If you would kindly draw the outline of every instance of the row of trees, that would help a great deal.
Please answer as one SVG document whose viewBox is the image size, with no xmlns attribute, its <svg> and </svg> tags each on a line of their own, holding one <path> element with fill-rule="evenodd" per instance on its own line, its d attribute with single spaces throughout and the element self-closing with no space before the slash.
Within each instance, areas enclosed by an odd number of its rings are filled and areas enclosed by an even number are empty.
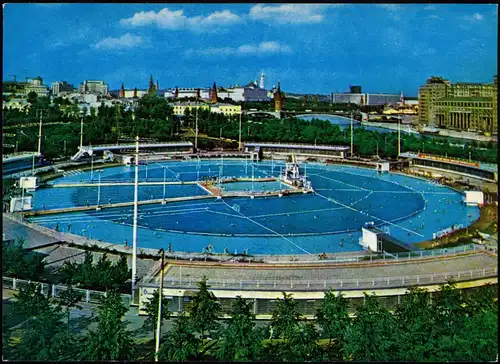
<svg viewBox="0 0 500 364">
<path fill-rule="evenodd" d="M 358 306 L 354 317 L 349 316 L 347 299 L 333 291 L 327 292 L 313 320 L 306 321 L 298 311 L 298 304 L 292 295 L 284 293 L 277 302 L 269 325 L 257 327 L 252 302 L 237 297 L 227 313 L 230 317 L 222 322 L 219 318 L 222 311 L 217 299 L 210 291 L 206 281 L 202 280 L 186 312 L 176 317 L 170 330 L 161 337 L 159 360 L 182 361 L 186 360 L 277 361 L 332 361 L 336 360 L 359 361 L 492 361 L 497 357 L 498 313 L 494 287 L 486 286 L 478 289 L 468 296 L 451 284 L 444 285 L 431 297 L 428 291 L 413 287 L 392 312 L 380 304 L 375 295 L 365 295 L 363 303 Z M 28 287 L 15 296 L 13 312 L 31 321 L 29 325 L 14 329 L 7 324 L 9 319 L 4 317 L 3 341 L 5 358 L 23 360 L 149 360 L 154 358 L 153 341 L 140 344 L 134 341 L 133 332 L 127 329 L 123 320 L 127 311 L 118 293 L 109 290 L 97 310 L 97 328 L 80 335 L 69 330 L 69 315 L 65 320 L 63 311 L 78 304 L 74 299 L 44 297 L 36 287 Z M 149 315 L 147 323 L 153 328 L 159 300 L 157 293 L 146 308 Z M 164 320 L 171 316 L 164 306 Z"/>
<path fill-rule="evenodd" d="M 155 96 L 147 96 L 139 100 L 134 114 L 129 110 L 125 110 L 121 106 L 109 107 L 103 105 L 96 109 L 91 110 L 91 115 L 85 118 L 84 143 L 102 144 L 116 143 L 119 138 L 132 138 L 138 135 L 142 138 L 152 138 L 159 141 L 174 140 L 179 139 L 180 122 L 172 113 L 172 109 L 165 99 Z M 328 121 L 314 119 L 310 121 L 295 118 L 254 121 L 243 115 L 242 122 L 242 141 L 268 141 L 350 145 L 350 128 L 342 130 Z M 453 145 L 446 139 L 440 139 L 403 134 L 402 150 L 452 156 L 466 159 L 470 156 L 473 160 L 496 163 L 498 146 L 492 143 L 470 142 L 463 147 Z M 76 152 L 80 138 L 80 117 L 63 114 L 57 107 L 51 107 L 45 112 L 47 120 L 56 123 L 45 127 L 44 155 L 49 159 L 61 156 L 68 157 Z M 363 128 L 356 128 L 354 134 L 354 143 L 357 155 L 368 156 L 378 154 L 383 157 L 395 157 L 397 153 L 397 133 L 382 133 L 370 131 Z M 198 113 L 198 123 L 199 131 L 213 137 L 222 137 L 238 140 L 239 134 L 239 116 L 227 116 L 200 109 Z M 15 110 L 4 111 L 6 125 L 17 125 L 15 132 L 19 150 L 33 150 L 37 143 L 37 126 L 23 129 L 23 125 L 37 123 L 36 111 L 33 107 L 28 115 Z M 195 128 L 195 113 L 187 110 L 183 118 L 185 127 Z"/>
<path fill-rule="evenodd" d="M 84 260 L 80 263 L 67 261 L 58 269 L 47 269 L 47 263 L 44 261 L 45 255 L 35 252 L 29 251 L 25 249 L 23 240 L 9 242 L 5 240 L 2 244 L 2 272 L 3 276 L 18 278 L 28 280 L 40 281 L 58 284 L 74 285 L 86 289 L 99 290 L 104 291 L 112 289 L 116 289 L 124 292 L 130 292 L 130 286 L 125 283 L 129 282 L 131 275 L 131 271 L 128 267 L 127 257 L 124 253 L 114 263 L 110 261 L 105 252 L 96 263 L 92 253 L 88 251 L 85 252 Z"/>
</svg>

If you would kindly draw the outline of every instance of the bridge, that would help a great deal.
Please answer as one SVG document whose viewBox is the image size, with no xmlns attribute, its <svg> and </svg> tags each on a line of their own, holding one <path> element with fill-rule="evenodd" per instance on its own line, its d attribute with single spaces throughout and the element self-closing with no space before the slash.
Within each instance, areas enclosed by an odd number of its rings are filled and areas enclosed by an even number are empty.
<svg viewBox="0 0 500 364">
<path fill-rule="evenodd" d="M 275 111 L 254 110 L 252 111 L 244 111 L 244 114 L 249 115 L 269 115 L 274 117 L 280 119 L 284 116 L 323 116 L 338 117 L 342 117 L 350 120 L 350 117 L 345 114 L 338 113 L 322 112 L 297 112 L 289 110 Z M 353 123 L 360 123 L 360 121 L 353 119 Z"/>
<path fill-rule="evenodd" d="M 130 143 L 128 144 L 112 144 L 91 146 L 87 146 L 79 147 L 78 151 L 71 159 L 72 161 L 76 161 L 86 156 L 89 157 L 93 155 L 98 152 L 102 152 L 105 154 L 115 152 L 135 152 L 136 147 L 136 143 Z M 168 142 L 164 143 L 151 143 L 139 144 L 139 150 L 161 149 L 165 149 L 171 152 L 192 152 L 193 144 L 190 142 Z"/>
</svg>

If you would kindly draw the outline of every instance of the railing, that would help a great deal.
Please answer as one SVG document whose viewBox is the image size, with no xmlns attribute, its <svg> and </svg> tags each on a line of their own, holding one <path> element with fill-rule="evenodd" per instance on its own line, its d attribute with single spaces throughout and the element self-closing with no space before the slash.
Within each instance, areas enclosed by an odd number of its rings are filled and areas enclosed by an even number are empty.
<svg viewBox="0 0 500 364">
<path fill-rule="evenodd" d="M 224 279 L 209 279 L 208 283 L 212 289 L 276 291 L 284 291 L 288 290 L 303 291 L 323 291 L 332 288 L 336 290 L 347 290 L 392 288 L 429 285 L 446 283 L 450 280 L 455 281 L 462 281 L 475 280 L 483 278 L 488 278 L 497 276 L 497 267 L 492 268 L 484 268 L 455 272 L 426 274 L 420 275 L 392 277 L 364 278 L 325 280 L 318 279 L 304 280 L 287 279 L 275 280 L 246 280 Z M 187 278 L 165 277 L 164 284 L 164 288 L 171 288 L 196 289 L 196 284 L 200 279 Z M 157 286 L 156 282 L 153 286 Z"/>
<path fill-rule="evenodd" d="M 337 255 L 324 259 L 307 260 L 294 257 L 290 257 L 289 260 L 269 260 L 262 256 L 256 255 L 252 257 L 248 257 L 249 260 L 265 261 L 266 263 L 279 265 L 292 263 L 297 265 L 306 264 L 328 264 L 337 263 L 341 264 L 367 261 L 375 261 L 379 262 L 386 261 L 402 261 L 426 258 L 452 256 L 470 251 L 475 251 L 488 250 L 497 253 L 497 249 L 474 244 L 468 244 L 462 246 L 447 248 L 406 252 L 400 253 L 365 254 L 363 255 L 347 256 Z M 53 238 L 58 241 L 62 241 L 87 245 L 100 245 L 103 241 L 69 233 L 55 231 L 35 223 L 29 222 L 14 214 L 7 214 L 6 216 L 11 219 L 37 231 Z M 208 255 L 212 259 L 220 258 L 227 261 L 228 257 L 224 255 Z M 189 257 L 193 254 L 187 253 L 180 255 L 171 256 L 171 258 L 184 258 Z M 123 245 L 116 243 L 110 243 L 109 247 Z"/>
<path fill-rule="evenodd" d="M 68 287 L 64 285 L 57 285 L 46 283 L 32 281 L 9 277 L 3 277 L 2 288 L 15 291 L 26 287 L 30 284 L 40 285 L 42 294 L 47 297 L 55 298 L 60 296 L 60 294 L 68 289 Z M 100 299 L 106 296 L 106 292 L 73 287 L 77 294 L 81 297 L 83 302 L 96 304 L 100 303 Z M 121 294 L 123 304 L 130 305 L 131 299 L 131 294 Z"/>
</svg>

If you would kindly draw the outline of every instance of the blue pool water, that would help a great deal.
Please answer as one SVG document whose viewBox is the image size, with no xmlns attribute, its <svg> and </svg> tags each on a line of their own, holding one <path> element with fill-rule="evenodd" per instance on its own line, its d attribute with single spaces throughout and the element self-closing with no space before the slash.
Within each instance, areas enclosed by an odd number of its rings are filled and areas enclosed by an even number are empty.
<svg viewBox="0 0 500 364">
<path fill-rule="evenodd" d="M 396 238 L 411 244 L 432 238 L 433 233 L 457 224 L 469 225 L 479 217 L 478 208 L 464 205 L 462 195 L 454 190 L 419 179 L 397 174 L 378 174 L 373 170 L 347 166 L 333 166 L 311 163 L 307 165 L 307 173 L 315 192 L 281 197 L 250 197 L 215 198 L 139 206 L 138 245 L 147 248 L 166 248 L 170 242 L 174 250 L 181 251 L 200 252 L 210 243 L 216 252 L 248 250 L 249 254 L 293 254 L 352 251 L 361 250 L 358 240 L 361 236 L 361 227 L 368 222 L 373 222 Z M 132 241 L 133 207 L 106 208 L 107 203 L 133 201 L 133 185 L 101 186 L 101 210 L 33 217 L 33 221 L 50 228 L 58 226 L 60 231 L 67 231 L 68 223 L 72 233 L 119 244 Z M 178 181 L 193 181 L 218 175 L 220 166 L 222 177 L 248 177 L 252 175 L 252 165 L 239 160 L 197 162 L 150 162 L 147 168 L 147 182 Z M 97 185 L 95 172 L 92 180 L 96 183 L 89 187 L 56 187 L 39 189 L 34 194 L 34 207 L 39 210 L 44 204 L 46 209 L 82 206 L 88 202 L 94 206 L 97 201 Z M 123 166 L 105 169 L 101 174 L 101 182 L 132 182 L 134 174 L 133 168 Z M 209 195 L 207 191 L 195 184 L 166 185 L 165 196 L 170 197 Z M 253 171 L 255 177 L 278 176 L 281 162 L 266 162 L 255 163 Z M 163 185 L 140 185 L 139 200 L 162 199 Z M 64 177 L 53 181 L 53 185 L 64 183 L 89 183 L 90 171 L 77 175 Z M 254 191 L 268 191 L 286 187 L 278 182 L 254 182 Z M 251 182 L 223 183 L 226 191 L 251 190 Z M 146 166 L 140 166 L 140 182 L 146 182 Z"/>
</svg>

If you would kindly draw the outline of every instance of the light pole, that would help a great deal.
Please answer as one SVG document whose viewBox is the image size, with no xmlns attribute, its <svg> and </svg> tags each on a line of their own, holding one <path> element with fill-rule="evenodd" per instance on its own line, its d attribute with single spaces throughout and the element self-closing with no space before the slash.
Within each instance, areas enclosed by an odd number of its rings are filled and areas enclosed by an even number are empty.
<svg viewBox="0 0 500 364">
<path fill-rule="evenodd" d="M 91 173 L 90 178 L 92 182 L 93 180 L 93 167 L 94 157 L 92 154 L 91 159 Z"/>
<path fill-rule="evenodd" d="M 40 110 L 40 122 L 39 127 L 38 144 L 38 155 L 41 155 L 42 137 L 42 133 L 43 115 L 43 110 Z"/>
<path fill-rule="evenodd" d="M 351 160 L 353 157 L 353 115 L 351 112 L 351 126 L 350 124 L 351 128 L 351 151 L 350 149 Z"/>
<path fill-rule="evenodd" d="M 469 162 L 471 162 L 471 151 L 469 151 Z"/>
<path fill-rule="evenodd" d="M 242 150 L 241 140 L 242 130 L 241 132 L 242 124 L 242 115 L 243 111 L 241 109 L 240 113 L 239 124 L 239 141 L 238 148 L 241 153 Z"/>
<path fill-rule="evenodd" d="M 134 191 L 134 204 L 133 227 L 133 248 L 132 271 L 132 284 L 131 282 L 132 290 L 132 296 L 134 299 L 134 289 L 136 282 L 137 276 L 136 271 L 137 273 L 137 225 L 138 203 L 138 177 L 139 155 L 139 137 L 137 134 L 136 139 L 135 174 Z"/>
<path fill-rule="evenodd" d="M 100 205 L 101 189 L 101 172 L 104 170 L 97 170 L 98 174 L 98 192 L 97 205 L 96 210 L 100 210 L 101 209 Z"/>
<path fill-rule="evenodd" d="M 397 156 L 398 158 L 400 157 L 401 149 L 401 142 L 400 140 L 401 136 L 400 123 L 400 119 L 398 119 L 398 152 Z"/>
<path fill-rule="evenodd" d="M 81 151 L 83 147 L 83 143 L 84 125 L 84 113 L 82 109 L 81 114 L 81 124 L 80 141 L 80 149 Z"/>
<path fill-rule="evenodd" d="M 165 166 L 163 166 L 164 171 L 163 184 L 163 202 L 165 202 L 166 186 L 166 175 L 167 167 Z"/>
<path fill-rule="evenodd" d="M 377 140 L 376 145 L 376 155 L 378 159 L 379 157 L 379 153 L 378 152 L 379 144 Z"/>
<path fill-rule="evenodd" d="M 195 150 L 197 154 L 198 152 L 197 148 L 198 138 L 198 99 L 196 96 L 195 111 Z"/>
<path fill-rule="evenodd" d="M 160 280 L 159 296 L 158 311 L 157 324 L 156 331 L 155 354 L 155 361 L 157 362 L 158 361 L 160 341 L 161 332 L 162 312 L 162 301 L 163 291 L 164 269 L 164 258 L 165 252 L 163 248 L 160 251 L 162 255 L 161 257 Z"/>
</svg>

